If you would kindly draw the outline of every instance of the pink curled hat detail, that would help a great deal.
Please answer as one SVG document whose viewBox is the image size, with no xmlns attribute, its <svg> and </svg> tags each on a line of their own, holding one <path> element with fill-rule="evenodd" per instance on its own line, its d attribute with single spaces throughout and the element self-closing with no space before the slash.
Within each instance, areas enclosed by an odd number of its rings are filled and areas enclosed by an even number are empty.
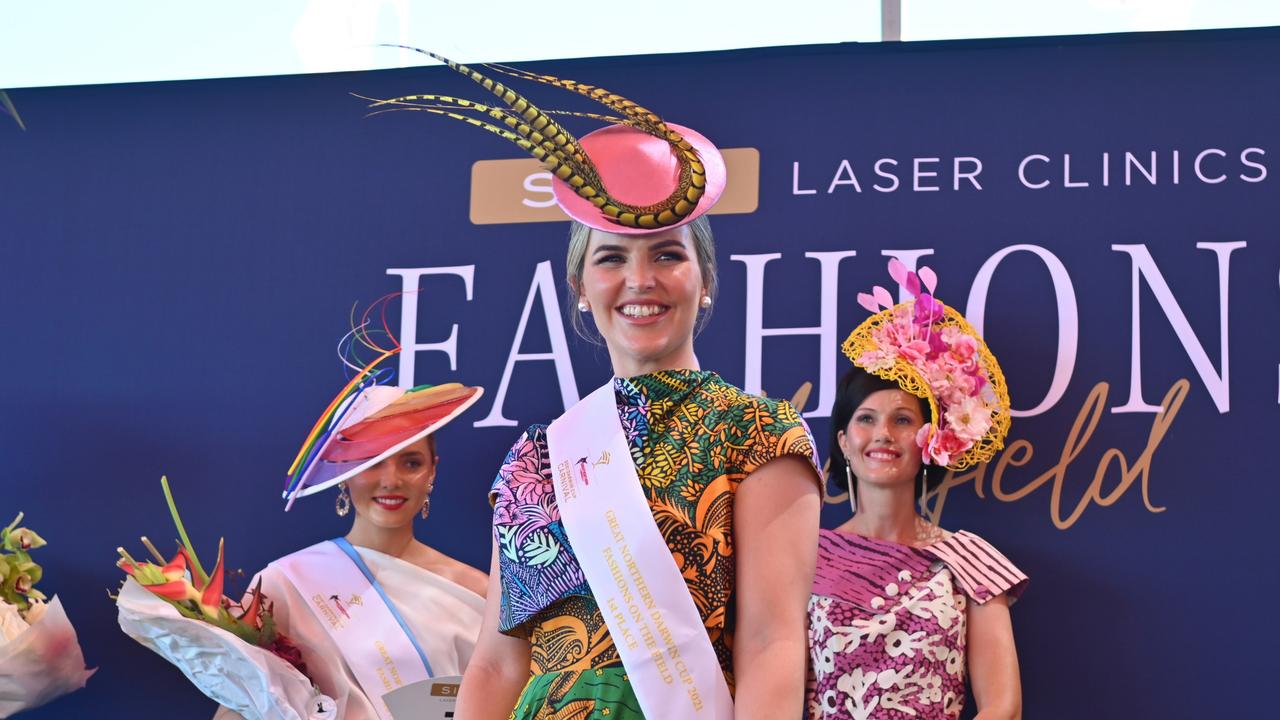
<svg viewBox="0 0 1280 720">
<path fill-rule="evenodd" d="M 916 437 L 923 461 L 959 471 L 989 460 L 1002 448 L 1010 426 L 1010 402 L 1003 372 L 982 338 L 960 313 L 937 300 L 932 294 L 938 281 L 935 273 L 926 266 L 911 272 L 896 257 L 888 262 L 890 276 L 913 298 L 895 305 L 889 291 L 877 285 L 870 294 L 859 292 L 858 303 L 873 313 L 848 336 L 841 349 L 855 365 L 883 379 L 895 381 L 905 391 L 930 402 L 931 416 Z"/>
<path fill-rule="evenodd" d="M 663 121 L 660 117 L 628 99 L 599 87 L 499 65 L 481 65 L 490 72 L 553 86 L 588 97 L 617 115 L 541 109 L 516 91 L 472 68 L 422 49 L 394 45 L 424 53 L 477 83 L 500 100 L 500 106 L 439 94 L 416 94 L 381 100 L 370 98 L 374 114 L 391 111 L 419 111 L 440 115 L 472 125 L 509 140 L 543 163 L 555 178 L 554 193 L 558 204 L 570 217 L 594 229 L 621 234 L 641 234 L 683 225 L 706 213 L 719 200 L 727 185 L 727 172 L 722 155 L 706 137 L 688 128 Z M 577 139 L 551 116 L 581 116 L 610 124 Z"/>
</svg>

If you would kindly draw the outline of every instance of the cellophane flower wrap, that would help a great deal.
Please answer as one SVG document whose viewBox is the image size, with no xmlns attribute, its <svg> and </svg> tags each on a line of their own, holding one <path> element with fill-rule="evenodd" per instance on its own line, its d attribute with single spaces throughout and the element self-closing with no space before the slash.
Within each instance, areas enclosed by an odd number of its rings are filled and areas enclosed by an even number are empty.
<svg viewBox="0 0 1280 720">
<path fill-rule="evenodd" d="M 308 680 L 300 650 L 276 628 L 270 600 L 261 592 L 260 581 L 239 604 L 223 596 L 224 558 L 222 542 L 212 573 L 206 573 L 195 554 L 175 506 L 166 479 L 162 478 L 163 489 L 182 543 L 172 559 L 166 562 L 145 537 L 141 539 L 157 562 L 140 562 L 121 547 L 118 565 L 128 576 L 117 597 L 118 618 L 122 631 L 178 667 L 203 694 L 250 720 L 306 720 L 332 704 Z"/>
<path fill-rule="evenodd" d="M 34 586 L 42 579 L 42 568 L 32 560 L 30 552 L 45 545 L 44 539 L 30 529 L 20 526 L 24 514 L 19 513 L 18 517 L 0 532 L 0 719 L 37 707 L 65 694 L 82 688 L 94 671 L 86 668 L 75 631 L 57 597 L 46 603 L 46 596 Z"/>
<path fill-rule="evenodd" d="M 923 461 L 958 471 L 991 459 L 1002 447 L 1010 426 L 1008 389 L 999 365 L 981 337 L 962 315 L 933 297 L 937 277 L 927 266 L 911 272 L 896 258 L 889 263 L 890 274 L 912 298 L 896 305 L 887 289 L 877 286 L 871 294 L 859 293 L 858 302 L 873 313 L 846 340 L 841 348 L 854 364 L 879 377 L 894 381 L 905 391 L 930 402 L 931 420 L 920 429 L 916 439 Z"/>
</svg>

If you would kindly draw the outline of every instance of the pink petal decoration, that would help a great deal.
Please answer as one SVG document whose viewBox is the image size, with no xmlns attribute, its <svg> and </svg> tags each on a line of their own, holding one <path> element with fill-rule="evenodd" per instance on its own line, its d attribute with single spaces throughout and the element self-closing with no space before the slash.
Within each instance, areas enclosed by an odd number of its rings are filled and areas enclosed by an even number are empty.
<svg viewBox="0 0 1280 720">
<path fill-rule="evenodd" d="M 891 307 L 895 304 L 891 295 L 888 290 L 880 286 L 875 286 L 873 289 L 873 293 L 875 300 L 879 302 L 883 307 L 887 308 Z"/>
<path fill-rule="evenodd" d="M 920 280 L 915 272 L 909 272 L 906 277 L 906 281 L 903 285 L 911 295 L 918 298 L 920 295 Z"/>
<path fill-rule="evenodd" d="M 881 309 L 873 296 L 866 293 L 858 293 L 857 298 L 859 304 L 868 310 L 873 313 L 878 313 Z"/>
<path fill-rule="evenodd" d="M 896 283 L 901 286 L 905 285 L 907 275 L 908 271 L 905 265 L 896 257 L 892 257 L 888 263 L 888 269 L 889 273 Z"/>
<path fill-rule="evenodd" d="M 934 293 L 937 283 L 937 277 L 934 271 L 928 267 L 921 267 L 918 271 L 918 275 L 920 280 L 924 285 L 930 294 Z"/>
</svg>

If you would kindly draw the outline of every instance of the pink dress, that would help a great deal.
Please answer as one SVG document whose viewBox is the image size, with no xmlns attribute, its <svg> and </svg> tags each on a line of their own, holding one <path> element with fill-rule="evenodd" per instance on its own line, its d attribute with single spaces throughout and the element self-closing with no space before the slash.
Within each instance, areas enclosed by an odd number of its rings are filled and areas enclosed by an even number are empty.
<svg viewBox="0 0 1280 720">
<path fill-rule="evenodd" d="M 808 706 L 810 720 L 857 720 L 909 718 L 919 720 L 959 718 L 965 701 L 966 643 L 966 609 L 969 602 L 984 603 L 1007 592 L 1013 600 L 1023 588 L 1028 578 L 987 542 L 964 530 L 922 549 L 830 530 L 821 530 L 814 588 L 809 605 L 810 684 Z"/>
</svg>

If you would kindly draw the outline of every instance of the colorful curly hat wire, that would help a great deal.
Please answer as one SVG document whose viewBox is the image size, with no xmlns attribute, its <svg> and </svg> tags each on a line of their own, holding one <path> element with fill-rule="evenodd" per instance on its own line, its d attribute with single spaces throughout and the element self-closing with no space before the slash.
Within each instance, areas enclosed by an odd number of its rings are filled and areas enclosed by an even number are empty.
<svg viewBox="0 0 1280 720">
<path fill-rule="evenodd" d="M 387 318 L 388 302 L 404 293 L 396 292 L 383 296 L 367 307 L 357 321 L 356 314 L 357 305 L 353 305 L 350 322 L 352 329 L 338 342 L 337 351 L 341 362 L 350 374 L 348 382 L 324 410 L 308 434 L 289 469 L 285 491 L 291 506 L 300 482 L 317 459 L 330 434 L 341 425 L 341 416 L 353 406 L 345 401 L 364 390 L 385 380 L 392 372 L 390 368 L 378 368 L 381 364 L 401 351 L 401 345 L 390 329 Z M 375 355 L 370 359 L 362 359 L 362 353 L 366 358 L 371 351 Z M 376 313 L 379 321 L 376 325 L 371 318 Z"/>
<path fill-rule="evenodd" d="M 356 95 L 371 102 L 372 114 L 391 111 L 422 111 L 464 122 L 509 140 L 543 163 L 549 171 L 613 222 L 628 228 L 658 229 L 682 223 L 693 213 L 707 192 L 707 171 L 700 153 L 683 135 L 655 114 L 625 97 L 595 86 L 499 65 L 482 65 L 488 70 L 515 78 L 554 86 L 590 98 L 622 116 L 616 116 L 541 109 L 517 92 L 470 67 L 452 61 L 433 52 L 404 45 L 386 45 L 411 50 L 432 57 L 480 85 L 500 99 L 506 108 L 440 94 L 413 94 L 382 100 Z M 648 205 L 632 205 L 610 193 L 593 162 L 576 137 L 551 118 L 551 114 L 586 117 L 634 129 L 668 142 L 678 163 L 677 187 L 664 199 Z M 462 113 L 476 112 L 499 122 L 500 126 Z"/>
<path fill-rule="evenodd" d="M 855 365 L 883 379 L 894 381 L 905 391 L 930 402 L 931 417 L 916 437 L 923 461 L 959 471 L 990 460 L 1002 448 L 1011 424 L 1010 403 L 1005 379 L 997 361 L 975 329 L 958 312 L 933 298 L 937 277 L 927 266 L 912 273 L 896 258 L 888 262 L 891 277 L 914 298 L 895 305 L 889 291 L 877 285 L 871 294 L 859 293 L 858 302 L 874 314 L 857 327 L 844 342 L 841 349 Z"/>
</svg>

